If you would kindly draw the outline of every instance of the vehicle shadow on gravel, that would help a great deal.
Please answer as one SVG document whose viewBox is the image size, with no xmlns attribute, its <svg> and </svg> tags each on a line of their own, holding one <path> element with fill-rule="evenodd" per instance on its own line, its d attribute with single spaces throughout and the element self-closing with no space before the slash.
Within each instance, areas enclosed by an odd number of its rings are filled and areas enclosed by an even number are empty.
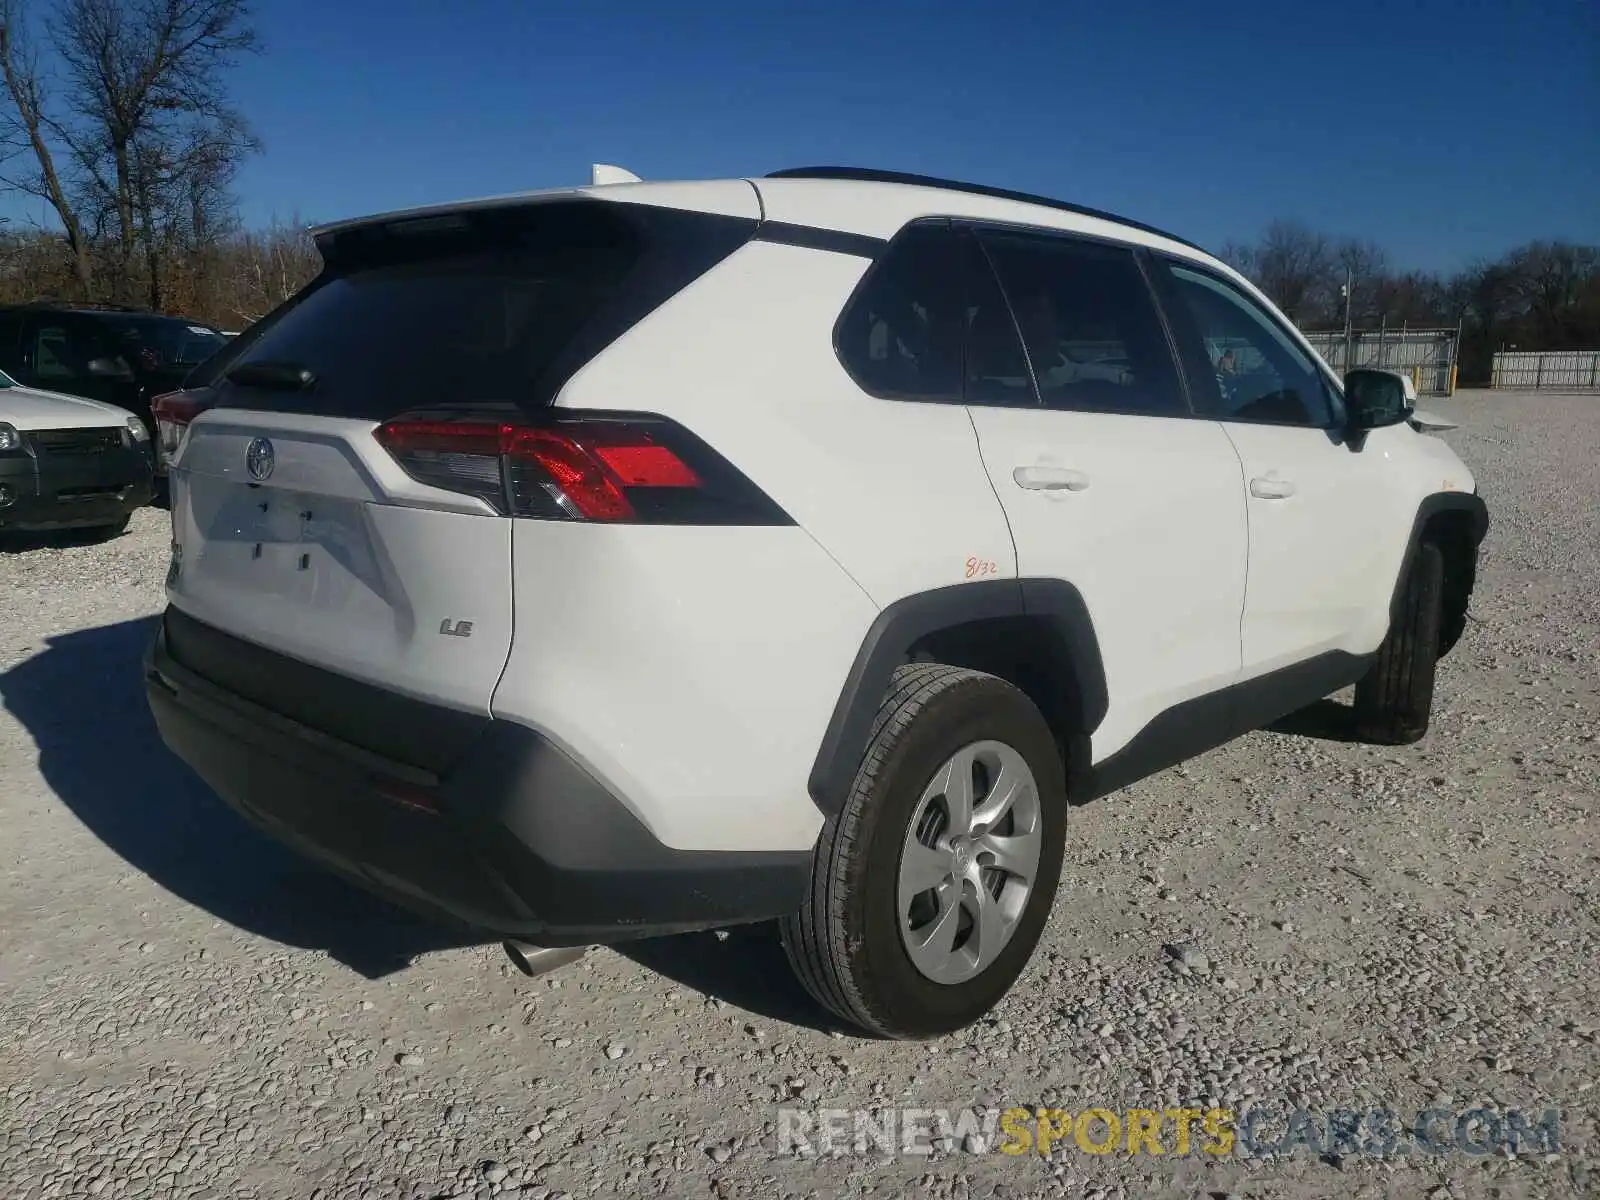
<svg viewBox="0 0 1600 1200">
<path fill-rule="evenodd" d="M 1360 740 L 1356 726 L 1355 711 L 1352 706 L 1329 698 L 1318 701 L 1304 709 L 1298 710 L 1266 726 L 1266 731 L 1336 742 L 1353 743 Z"/>
<path fill-rule="evenodd" d="M 715 932 L 685 934 L 618 943 L 611 948 L 624 957 L 679 984 L 762 1017 L 826 1032 L 841 1027 L 806 993 L 790 967 L 774 923 L 766 922 Z"/>
<path fill-rule="evenodd" d="M 37 742 L 40 772 L 60 800 L 105 844 L 176 896 L 241 929 L 287 945 L 322 951 L 369 979 L 407 968 L 416 955 L 472 943 L 455 931 L 425 921 L 353 887 L 261 834 L 239 817 L 162 744 L 144 697 L 142 658 L 156 631 L 155 617 L 51 637 L 48 648 L 0 675 L 0 700 Z"/>
</svg>

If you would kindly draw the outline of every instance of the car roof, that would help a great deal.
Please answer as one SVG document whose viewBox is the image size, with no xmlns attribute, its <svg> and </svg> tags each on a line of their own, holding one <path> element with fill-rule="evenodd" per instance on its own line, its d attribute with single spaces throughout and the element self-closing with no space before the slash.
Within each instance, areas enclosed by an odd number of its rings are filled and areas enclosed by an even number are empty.
<svg viewBox="0 0 1600 1200">
<path fill-rule="evenodd" d="M 682 181 L 630 181 L 533 190 L 432 204 L 343 219 L 315 226 L 309 231 L 316 237 L 359 227 L 473 210 L 582 198 L 674 206 L 727 215 L 772 220 L 885 239 L 919 216 L 940 216 L 1008 222 L 1118 238 L 1215 261 L 1203 248 L 1177 235 L 1121 215 L 1064 200 L 990 186 L 909 173 L 852 167 L 821 166 L 782 169 L 760 177 Z"/>
<path fill-rule="evenodd" d="M 1111 212 L 1036 194 L 912 173 L 843 166 L 819 166 L 783 169 L 769 173 L 764 179 L 805 179 L 897 184 L 906 187 L 934 189 L 967 195 L 1000 199 L 1095 219 L 1153 235 L 1203 252 L 1202 248 L 1174 234 Z"/>
</svg>

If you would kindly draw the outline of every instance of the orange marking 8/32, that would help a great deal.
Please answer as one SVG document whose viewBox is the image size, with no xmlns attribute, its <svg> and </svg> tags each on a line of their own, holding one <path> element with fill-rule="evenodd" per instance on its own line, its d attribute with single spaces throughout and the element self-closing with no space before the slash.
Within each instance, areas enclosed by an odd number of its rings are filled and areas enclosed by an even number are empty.
<svg viewBox="0 0 1600 1200">
<path fill-rule="evenodd" d="M 998 566 L 994 561 L 982 559 L 975 557 L 969 557 L 965 564 L 965 578 L 970 579 L 997 574 Z"/>
</svg>

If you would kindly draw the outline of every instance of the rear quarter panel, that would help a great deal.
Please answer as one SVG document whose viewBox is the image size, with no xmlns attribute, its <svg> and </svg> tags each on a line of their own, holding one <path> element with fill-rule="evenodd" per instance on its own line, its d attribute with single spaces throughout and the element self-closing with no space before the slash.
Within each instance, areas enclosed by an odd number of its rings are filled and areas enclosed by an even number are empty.
<svg viewBox="0 0 1600 1200">
<path fill-rule="evenodd" d="M 879 400 L 858 390 L 833 351 L 832 331 L 838 316 L 869 263 L 864 257 L 753 241 L 645 320 L 573 378 L 557 403 L 574 408 L 629 408 L 662 413 L 693 429 L 773 497 L 880 606 L 910 594 L 972 579 L 1015 576 L 1017 563 L 1008 526 L 983 465 L 972 422 L 964 406 Z"/>
</svg>

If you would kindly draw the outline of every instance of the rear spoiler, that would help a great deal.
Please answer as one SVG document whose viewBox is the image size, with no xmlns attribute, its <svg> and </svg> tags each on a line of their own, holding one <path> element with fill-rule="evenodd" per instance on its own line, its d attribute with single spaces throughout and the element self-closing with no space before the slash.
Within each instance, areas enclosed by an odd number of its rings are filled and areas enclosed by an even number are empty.
<svg viewBox="0 0 1600 1200">
<path fill-rule="evenodd" d="M 320 247 L 327 236 L 355 228 L 396 223 L 420 226 L 431 219 L 448 220 L 452 215 L 475 209 L 520 205 L 547 199 L 557 199 L 582 194 L 588 187 L 643 182 L 640 177 L 618 166 L 598 163 L 591 165 L 591 184 L 512 193 L 469 200 L 448 202 L 345 219 L 310 227 L 307 231 Z"/>
</svg>

